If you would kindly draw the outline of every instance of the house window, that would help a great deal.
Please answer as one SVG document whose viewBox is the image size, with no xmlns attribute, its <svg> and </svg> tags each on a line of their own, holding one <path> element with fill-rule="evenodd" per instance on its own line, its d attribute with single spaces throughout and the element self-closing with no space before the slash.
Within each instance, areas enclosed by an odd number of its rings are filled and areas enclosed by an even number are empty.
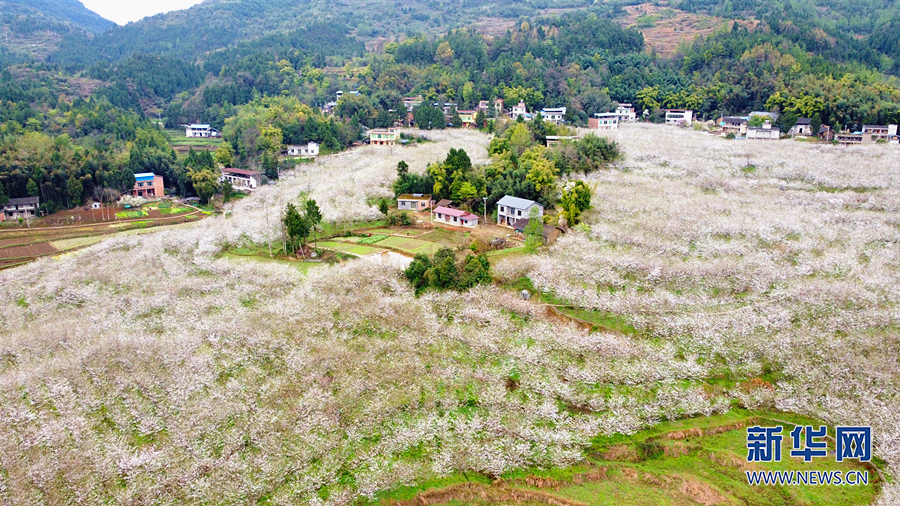
<svg viewBox="0 0 900 506">
<path fill-rule="evenodd" d="M 505 208 L 502 206 L 501 205 L 499 211 L 501 212 L 505 212 Z"/>
<path fill-rule="evenodd" d="M 522 216 L 522 211 L 520 210 L 517 211 L 517 216 Z"/>
</svg>

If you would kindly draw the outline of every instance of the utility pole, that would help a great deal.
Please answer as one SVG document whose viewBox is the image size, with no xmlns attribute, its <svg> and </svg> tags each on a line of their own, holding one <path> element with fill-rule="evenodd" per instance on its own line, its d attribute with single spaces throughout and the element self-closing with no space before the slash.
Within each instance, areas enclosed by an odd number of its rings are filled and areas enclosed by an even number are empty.
<svg viewBox="0 0 900 506">
<path fill-rule="evenodd" d="M 268 205 L 267 198 L 264 198 L 264 207 L 266 215 L 267 236 L 270 231 L 271 233 L 269 221 Z M 269 236 L 268 242 L 270 258 L 272 258 L 271 236 Z"/>
<path fill-rule="evenodd" d="M 484 205 L 484 224 L 486 228 L 488 223 L 487 214 L 487 208 L 486 203 L 487 197 L 483 197 Z"/>
</svg>

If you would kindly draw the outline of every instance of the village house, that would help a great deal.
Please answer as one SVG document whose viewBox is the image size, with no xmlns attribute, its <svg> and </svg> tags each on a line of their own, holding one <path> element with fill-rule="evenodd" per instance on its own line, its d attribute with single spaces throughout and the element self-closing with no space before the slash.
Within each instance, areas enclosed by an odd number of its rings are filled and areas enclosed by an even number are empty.
<svg viewBox="0 0 900 506">
<path fill-rule="evenodd" d="M 441 207 L 456 208 L 456 203 L 453 201 L 449 199 L 442 199 L 436 203 L 434 207 Z"/>
<path fill-rule="evenodd" d="M 750 127 L 747 129 L 746 138 L 749 139 L 772 140 L 778 140 L 780 137 L 780 130 L 777 128 L 773 128 L 770 121 L 766 120 L 762 127 Z"/>
<path fill-rule="evenodd" d="M 617 129 L 620 118 L 619 114 L 611 112 L 612 113 L 595 113 L 593 118 L 589 118 L 589 128 L 599 130 L 613 130 Z"/>
<path fill-rule="evenodd" d="M 545 108 L 541 109 L 540 113 L 543 120 L 557 125 L 564 123 L 564 119 L 567 109 L 566 107 L 559 107 L 555 108 Z"/>
<path fill-rule="evenodd" d="M 432 203 L 432 196 L 429 194 L 402 194 L 397 199 L 397 206 L 398 210 L 403 210 L 420 211 L 431 208 Z"/>
<path fill-rule="evenodd" d="M 39 204 L 39 197 L 24 197 L 22 198 L 10 198 L 3 206 L 0 215 L 3 219 L 15 220 L 22 219 L 30 219 L 36 217 Z"/>
<path fill-rule="evenodd" d="M 455 209 L 447 207 L 436 207 L 433 212 L 434 216 L 434 221 L 455 226 L 460 226 L 468 228 L 475 228 L 478 224 L 479 217 L 471 213 L 459 209 Z"/>
<path fill-rule="evenodd" d="M 370 130 L 369 135 L 370 145 L 383 145 L 394 146 L 399 138 L 399 132 L 394 128 L 388 128 L 386 129 L 376 129 Z"/>
<path fill-rule="evenodd" d="M 838 143 L 844 145 L 868 144 L 873 142 L 872 135 L 871 133 L 854 132 L 844 132 L 840 133 L 835 133 L 834 140 Z"/>
<path fill-rule="evenodd" d="M 532 208 L 537 208 L 539 217 L 543 217 L 544 207 L 533 201 L 506 195 L 497 202 L 498 220 L 498 225 L 513 227 L 517 219 L 526 218 L 530 218 L 529 214 Z"/>
<path fill-rule="evenodd" d="M 898 125 L 894 124 L 889 125 L 864 125 L 862 129 L 862 134 L 871 134 L 873 141 L 888 141 L 890 137 L 898 135 Z"/>
<path fill-rule="evenodd" d="M 618 103 L 615 113 L 618 115 L 620 123 L 625 122 L 631 122 L 636 121 L 636 114 L 635 109 L 631 103 Z"/>
<path fill-rule="evenodd" d="M 164 184 L 162 176 L 151 173 L 139 173 L 135 175 L 135 184 L 131 194 L 134 196 L 150 199 L 164 197 Z"/>
<path fill-rule="evenodd" d="M 789 131 L 789 135 L 794 136 L 808 136 L 813 134 L 812 129 L 811 118 L 799 118 L 796 123 Z"/>
<path fill-rule="evenodd" d="M 524 102 L 520 102 L 515 106 L 513 106 L 509 113 L 509 117 L 514 120 L 518 119 L 520 116 L 527 120 L 531 120 L 531 115 L 527 111 L 527 109 Z"/>
<path fill-rule="evenodd" d="M 219 183 L 229 182 L 235 190 L 250 191 L 257 189 L 261 185 L 262 179 L 260 172 L 245 169 L 231 168 L 222 168 Z"/>
<path fill-rule="evenodd" d="M 826 141 L 830 141 L 834 140 L 834 130 L 828 125 L 821 125 L 817 134 L 820 139 Z"/>
<path fill-rule="evenodd" d="M 457 112 L 462 122 L 461 126 L 465 126 L 467 127 L 472 126 L 476 126 L 475 118 L 476 112 L 473 110 L 458 110 Z"/>
<path fill-rule="evenodd" d="M 486 100 L 481 100 L 477 106 L 475 110 L 479 112 L 483 112 L 486 116 L 490 111 L 490 102 Z"/>
<path fill-rule="evenodd" d="M 677 109 L 665 109 L 665 123 L 668 125 L 685 126 L 689 126 L 692 124 L 693 116 L 693 110 Z"/>
<path fill-rule="evenodd" d="M 208 124 L 192 124 L 187 126 L 186 127 L 186 137 L 191 138 L 203 138 L 218 137 L 219 133 Z"/>
<path fill-rule="evenodd" d="M 503 116 L 505 110 L 504 105 L 504 100 L 500 98 L 494 99 L 494 117 L 500 118 L 499 117 Z"/>
<path fill-rule="evenodd" d="M 287 146 L 286 153 L 288 156 L 301 157 L 308 157 L 313 158 L 319 155 L 319 144 L 310 141 L 307 145 L 291 145 Z"/>
<path fill-rule="evenodd" d="M 331 102 L 325 103 L 321 109 L 322 113 L 326 115 L 333 115 L 334 113 L 334 109 L 337 105 L 337 103 L 333 101 L 329 101 Z"/>
<path fill-rule="evenodd" d="M 722 127 L 724 136 L 731 133 L 737 136 L 744 136 L 747 132 L 749 121 L 749 117 L 735 117 L 723 117 L 719 124 Z"/>
</svg>

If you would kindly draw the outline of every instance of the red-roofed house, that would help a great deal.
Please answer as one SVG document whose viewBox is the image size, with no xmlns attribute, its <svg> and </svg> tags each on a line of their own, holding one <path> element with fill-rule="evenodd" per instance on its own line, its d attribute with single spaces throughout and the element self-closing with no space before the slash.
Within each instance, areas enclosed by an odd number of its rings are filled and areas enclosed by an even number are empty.
<svg viewBox="0 0 900 506">
<path fill-rule="evenodd" d="M 219 179 L 220 184 L 229 181 L 235 190 L 255 190 L 261 183 L 261 176 L 260 172 L 245 169 L 229 168 L 223 168 L 221 177 Z"/>
<path fill-rule="evenodd" d="M 460 226 L 470 228 L 475 228 L 478 224 L 479 217 L 471 213 L 461 210 L 442 206 L 434 209 L 434 220 L 440 223 L 456 226 Z"/>
</svg>

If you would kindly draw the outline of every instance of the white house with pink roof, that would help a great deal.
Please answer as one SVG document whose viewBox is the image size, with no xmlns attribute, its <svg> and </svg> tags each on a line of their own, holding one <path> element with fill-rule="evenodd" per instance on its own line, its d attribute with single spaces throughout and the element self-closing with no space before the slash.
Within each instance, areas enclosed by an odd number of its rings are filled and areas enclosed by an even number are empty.
<svg viewBox="0 0 900 506">
<path fill-rule="evenodd" d="M 471 213 L 458 209 L 440 206 L 433 210 L 434 215 L 433 218 L 436 222 L 454 226 L 460 226 L 470 228 L 475 228 L 478 224 L 479 217 Z"/>
</svg>

